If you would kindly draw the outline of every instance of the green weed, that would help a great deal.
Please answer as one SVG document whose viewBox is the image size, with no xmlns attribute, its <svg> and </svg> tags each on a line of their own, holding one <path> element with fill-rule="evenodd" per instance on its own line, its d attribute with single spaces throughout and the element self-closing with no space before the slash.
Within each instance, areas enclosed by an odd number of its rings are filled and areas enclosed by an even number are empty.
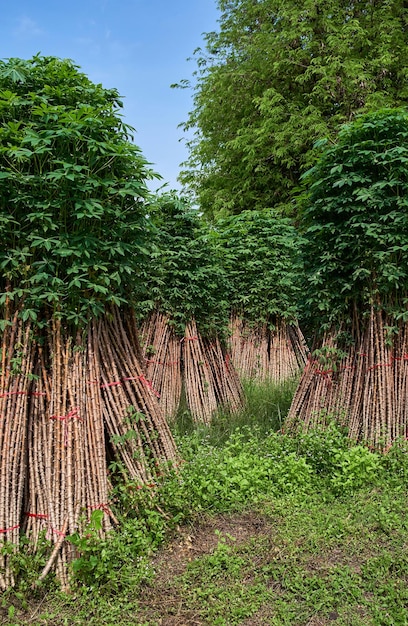
<svg viewBox="0 0 408 626">
<path fill-rule="evenodd" d="M 234 541 L 233 537 L 220 534 L 216 549 L 191 562 L 170 582 L 178 606 L 167 609 L 172 616 L 180 610 L 199 616 L 202 624 L 237 625 L 252 620 L 273 625 L 335 622 L 340 625 L 402 625 L 408 623 L 408 563 L 406 505 L 408 482 L 408 443 L 404 440 L 398 441 L 384 456 L 360 444 L 355 446 L 333 421 L 324 428 L 293 436 L 267 428 L 270 422 L 261 419 L 257 424 L 255 413 L 253 422 L 220 430 L 217 422 L 213 429 L 193 428 L 188 432 L 175 432 L 183 463 L 177 468 L 156 468 L 156 479 L 148 487 L 117 477 L 111 504 L 120 523 L 104 540 L 100 538 L 102 511 L 94 511 L 85 532 L 69 537 L 79 554 L 72 565 L 72 597 L 59 594 L 53 576 L 33 593 L 30 588 L 49 555 L 49 545 L 36 555 L 28 555 L 23 539 L 23 550 L 13 555 L 17 587 L 3 595 L 0 611 L 1 626 L 84 624 L 109 624 L 157 626 L 151 613 L 146 613 L 138 600 L 144 589 L 155 588 L 160 584 L 160 570 L 154 571 L 150 558 L 182 523 L 195 525 L 202 516 L 253 514 L 268 521 L 269 534 Z"/>
</svg>

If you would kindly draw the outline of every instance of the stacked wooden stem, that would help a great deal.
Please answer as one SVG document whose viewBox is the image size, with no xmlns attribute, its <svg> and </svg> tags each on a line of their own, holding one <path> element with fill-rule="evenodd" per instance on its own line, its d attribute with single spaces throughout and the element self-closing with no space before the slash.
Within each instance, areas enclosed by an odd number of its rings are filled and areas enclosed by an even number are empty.
<svg viewBox="0 0 408 626">
<path fill-rule="evenodd" d="M 407 324 L 400 324 L 396 335 L 388 337 L 388 329 L 394 326 L 392 322 L 382 311 L 372 308 L 364 325 L 353 327 L 354 344 L 346 349 L 338 345 L 338 335 L 334 333 L 325 337 L 319 349 L 318 355 L 337 347 L 343 358 L 336 364 L 323 364 L 320 357 L 310 357 L 305 368 L 290 409 L 286 424 L 286 428 L 306 430 L 334 418 L 341 424 L 347 427 L 349 435 L 352 439 L 368 442 L 385 450 L 399 436 L 407 436 L 408 405 L 406 401 L 408 389 L 408 347 Z"/>
<path fill-rule="evenodd" d="M 184 335 L 180 340 L 175 334 L 166 316 L 156 310 L 142 326 L 142 339 L 146 376 L 160 397 L 160 403 L 167 417 L 172 418 L 178 409 L 183 389 L 189 411 L 196 422 L 210 423 L 213 416 L 221 407 L 231 412 L 237 411 L 242 407 L 243 399 L 242 386 L 229 354 L 225 350 L 217 337 L 211 340 L 202 337 L 193 318 L 186 326 Z"/>
<path fill-rule="evenodd" d="M 53 567 L 64 590 L 69 588 L 68 564 L 76 554 L 65 536 L 83 529 L 93 510 L 100 509 L 105 513 L 101 536 L 116 522 L 109 505 L 108 447 L 127 477 L 143 482 L 152 480 L 154 464 L 175 461 L 177 457 L 176 447 L 153 390 L 138 359 L 134 318 L 130 313 L 124 315 L 114 308 L 109 315 L 91 323 L 87 331 L 72 338 L 62 327 L 58 320 L 51 321 L 48 335 L 39 343 L 33 338 L 30 325 L 22 323 L 16 312 L 2 334 L 0 393 L 0 549 L 6 542 L 17 548 L 21 529 L 29 536 L 32 551 L 36 551 L 41 531 L 45 531 L 54 548 L 42 577 Z M 9 561 L 2 550 L 0 560 L 0 588 L 4 590 L 14 583 Z"/>
<path fill-rule="evenodd" d="M 156 311 L 142 324 L 141 331 L 143 356 L 147 379 L 151 382 L 152 386 L 156 391 L 160 399 L 160 404 L 164 415 L 168 418 L 173 418 L 179 408 L 182 387 L 181 348 L 180 341 L 171 327 L 168 319 L 161 311 Z"/>
<path fill-rule="evenodd" d="M 230 351 L 233 364 L 241 377 L 261 381 L 269 380 L 276 383 L 282 382 L 297 375 L 305 365 L 307 358 L 307 348 L 302 333 L 297 325 L 289 325 L 284 320 L 276 321 L 273 331 L 267 324 L 260 324 L 256 325 L 250 324 L 238 316 L 232 316 L 230 323 Z"/>
<path fill-rule="evenodd" d="M 0 589 L 4 590 L 14 583 L 8 557 L 2 550 L 6 543 L 12 544 L 16 550 L 19 543 L 20 527 L 22 520 L 23 497 L 26 475 L 27 432 L 29 399 L 32 388 L 32 377 L 34 352 L 30 324 L 24 326 L 17 314 L 7 317 L 7 324 L 2 336 L 1 351 L 0 400 Z"/>
<path fill-rule="evenodd" d="M 184 390 L 188 407 L 195 421 L 209 424 L 216 412 L 220 409 L 235 412 L 241 408 L 243 403 L 243 395 L 241 383 L 227 352 L 222 346 L 218 338 L 211 340 L 203 338 L 198 331 L 195 321 L 191 320 L 186 326 L 185 335 L 182 341 L 182 349 L 184 373 Z"/>
<path fill-rule="evenodd" d="M 114 450 L 122 459 L 128 476 L 134 479 L 151 480 L 150 468 L 151 461 L 172 461 L 176 459 L 176 451 L 173 439 L 158 400 L 158 393 L 146 376 L 144 369 L 135 356 L 134 345 L 119 314 L 116 310 L 111 319 L 105 317 L 94 324 L 93 331 L 95 342 L 99 349 L 99 357 L 103 395 L 103 407 L 104 419 Z"/>
</svg>

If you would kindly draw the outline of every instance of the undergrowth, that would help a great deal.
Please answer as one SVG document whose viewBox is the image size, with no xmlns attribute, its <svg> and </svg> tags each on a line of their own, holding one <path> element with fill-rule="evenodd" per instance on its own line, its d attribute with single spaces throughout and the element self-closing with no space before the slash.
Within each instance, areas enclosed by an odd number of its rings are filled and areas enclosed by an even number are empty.
<svg viewBox="0 0 408 626">
<path fill-rule="evenodd" d="M 251 380 L 243 380 L 243 387 L 245 400 L 241 411 L 232 414 L 225 408 L 220 408 L 214 416 L 210 427 L 194 423 L 190 413 L 187 408 L 185 398 L 181 403 L 181 407 L 172 426 L 175 436 L 186 436 L 199 437 L 209 440 L 217 447 L 222 446 L 238 428 L 256 428 L 258 435 L 266 435 L 270 432 L 279 430 L 282 426 L 291 404 L 294 393 L 298 384 L 298 376 L 279 384 L 270 381 L 258 382 Z"/>
</svg>

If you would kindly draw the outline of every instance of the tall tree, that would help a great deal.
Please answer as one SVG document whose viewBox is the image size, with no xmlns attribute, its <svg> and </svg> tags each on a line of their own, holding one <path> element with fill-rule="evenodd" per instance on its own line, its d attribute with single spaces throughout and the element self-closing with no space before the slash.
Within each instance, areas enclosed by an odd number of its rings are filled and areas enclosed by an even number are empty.
<svg viewBox="0 0 408 626">
<path fill-rule="evenodd" d="M 219 31 L 206 34 L 206 49 L 196 51 L 197 70 L 193 109 L 184 125 L 184 130 L 193 134 L 188 142 L 189 154 L 180 178 L 191 191 L 207 215 L 285 205 L 287 210 L 301 173 L 312 164 L 312 146 L 317 138 L 327 136 L 333 138 L 340 124 L 351 120 L 357 112 L 388 106 L 399 106 L 407 102 L 408 32 L 408 6 L 403 0 L 378 1 L 290 0 L 284 3 L 274 0 L 217 0 L 221 12 Z"/>
</svg>

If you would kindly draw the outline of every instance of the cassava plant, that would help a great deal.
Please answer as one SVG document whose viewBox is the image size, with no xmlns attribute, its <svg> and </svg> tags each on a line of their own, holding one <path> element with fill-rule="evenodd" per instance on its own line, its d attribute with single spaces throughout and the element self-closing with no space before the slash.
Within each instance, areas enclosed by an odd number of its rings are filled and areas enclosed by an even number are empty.
<svg viewBox="0 0 408 626">
<path fill-rule="evenodd" d="M 158 197 L 149 206 L 150 219 L 156 230 L 155 242 L 156 250 L 147 279 L 149 286 L 149 298 L 150 306 L 157 306 L 168 315 L 177 333 L 182 337 L 187 324 L 194 318 L 200 331 L 207 336 L 225 333 L 228 320 L 227 279 L 223 268 L 214 257 L 208 230 L 200 219 L 198 212 L 191 207 L 186 200 L 171 191 Z"/>
<path fill-rule="evenodd" d="M 309 425 L 321 418 L 322 413 L 333 410 L 349 428 L 351 436 L 386 445 L 400 434 L 406 434 L 408 416 L 406 406 L 408 357 L 406 324 L 408 320 L 408 203 L 408 111 L 400 108 L 379 111 L 365 115 L 343 128 L 335 145 L 323 143 L 323 151 L 315 166 L 305 176 L 306 190 L 300 202 L 301 219 L 300 226 L 304 235 L 305 304 L 317 327 L 316 351 L 309 362 L 291 408 L 289 422 Z M 338 350 L 342 356 L 334 367 L 321 361 L 322 347 Z"/>
<path fill-rule="evenodd" d="M 154 176 L 137 146 L 131 142 L 132 128 L 125 124 L 120 116 L 121 101 L 117 89 L 107 89 L 93 83 L 69 60 L 37 56 L 29 60 L 13 59 L 0 62 L 0 232 L 0 267 L 1 303 L 6 300 L 24 301 L 23 318 L 39 322 L 42 317 L 57 314 L 75 325 L 86 323 L 90 314 L 94 316 L 103 312 L 107 303 L 118 305 L 140 289 L 140 263 L 146 252 L 143 245 L 146 239 L 147 225 L 145 218 L 144 200 L 148 194 L 146 180 Z"/>
<path fill-rule="evenodd" d="M 195 419 L 208 422 L 219 405 L 226 405 L 233 411 L 241 405 L 242 390 L 234 368 L 228 366 L 228 357 L 223 346 L 228 326 L 228 300 L 229 286 L 225 271 L 214 251 L 208 229 L 188 203 L 174 193 L 167 193 L 158 198 L 149 208 L 150 218 L 156 229 L 155 243 L 157 247 L 146 279 L 149 289 L 150 300 L 147 304 L 156 308 L 161 314 L 153 313 L 153 318 L 146 321 L 144 334 L 146 363 L 151 366 L 159 389 L 167 388 L 167 396 L 173 395 L 173 400 L 164 399 L 164 403 L 175 408 L 174 397 L 180 398 L 181 390 L 177 373 L 174 379 L 174 388 L 165 381 L 182 363 L 185 394 L 188 405 Z M 151 329 L 153 319 L 160 320 L 162 333 L 154 333 Z M 153 337 L 153 358 L 148 354 L 150 337 Z M 179 337 L 179 354 L 175 352 L 175 336 Z M 163 325 L 163 314 L 167 319 Z"/>
<path fill-rule="evenodd" d="M 304 340 L 297 323 L 298 310 L 297 305 L 299 291 L 301 266 L 299 251 L 301 239 L 289 219 L 283 217 L 273 209 L 259 211 L 244 211 L 240 215 L 218 220 L 213 229 L 214 245 L 221 264 L 228 277 L 230 289 L 229 294 L 231 335 L 230 342 L 233 361 L 243 376 L 281 381 L 296 374 L 306 359 Z"/>
<path fill-rule="evenodd" d="M 12 59 L 0 62 L 0 310 L 1 330 L 0 415 L 0 590 L 14 584 L 6 552 L 11 544 L 17 545 L 21 530 L 26 532 L 34 552 L 43 528 L 54 547 L 39 581 L 54 567 L 64 590 L 69 586 L 68 562 L 73 558 L 73 548 L 66 543 L 66 535 L 77 531 L 96 509 L 102 512 L 101 534 L 115 522 L 109 503 L 111 484 L 107 475 L 107 463 L 113 458 L 124 474 L 142 482 L 151 481 L 154 464 L 176 459 L 176 448 L 151 385 L 141 365 L 132 304 L 144 290 L 143 264 L 147 257 L 149 224 L 146 218 L 147 179 L 153 176 L 139 150 L 131 141 L 131 128 L 124 124 L 120 116 L 121 101 L 117 91 L 93 84 L 71 61 L 38 56 L 30 60 Z"/>
</svg>

